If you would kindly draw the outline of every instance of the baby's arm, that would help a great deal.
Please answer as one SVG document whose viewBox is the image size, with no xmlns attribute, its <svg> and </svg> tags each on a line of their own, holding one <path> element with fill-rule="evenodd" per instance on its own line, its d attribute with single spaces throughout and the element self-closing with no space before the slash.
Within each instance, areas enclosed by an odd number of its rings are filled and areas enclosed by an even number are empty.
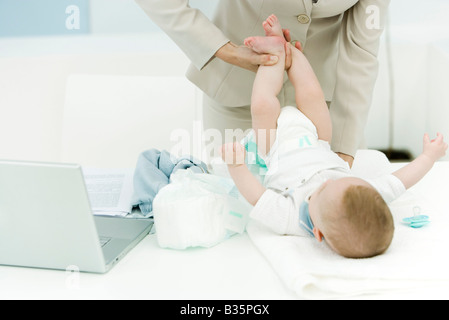
<svg viewBox="0 0 449 320">
<path fill-rule="evenodd" d="M 329 110 L 320 84 L 310 64 L 307 59 L 301 51 L 288 44 L 291 46 L 292 58 L 292 63 L 290 68 L 287 72 L 290 80 L 295 88 L 295 97 L 297 106 L 300 111 L 310 119 L 317 129 L 318 137 L 321 140 L 328 141 L 330 144 L 332 137 L 332 124 Z"/>
<path fill-rule="evenodd" d="M 431 141 L 430 140 L 429 136 L 425 133 L 423 144 L 423 153 L 410 163 L 392 174 L 401 180 L 407 190 L 414 185 L 422 179 L 430 170 L 433 166 L 436 161 L 445 155 L 448 147 L 447 143 L 444 142 L 442 135 L 438 133 L 437 138 Z"/>
<path fill-rule="evenodd" d="M 266 190 L 263 186 L 249 170 L 244 161 L 245 157 L 245 147 L 238 143 L 229 143 L 222 146 L 222 157 L 226 164 L 228 164 L 228 170 L 232 178 L 238 189 L 243 196 L 254 207 Z"/>
</svg>

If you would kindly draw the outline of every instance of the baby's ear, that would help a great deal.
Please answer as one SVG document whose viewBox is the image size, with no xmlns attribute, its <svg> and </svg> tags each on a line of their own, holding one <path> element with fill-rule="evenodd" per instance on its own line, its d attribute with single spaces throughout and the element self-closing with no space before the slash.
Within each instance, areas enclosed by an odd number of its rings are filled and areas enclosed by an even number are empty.
<svg viewBox="0 0 449 320">
<path fill-rule="evenodd" d="M 320 242 L 322 242 L 324 240 L 324 236 L 321 232 L 317 227 L 314 227 L 313 232 L 314 235 L 316 239 Z"/>
</svg>

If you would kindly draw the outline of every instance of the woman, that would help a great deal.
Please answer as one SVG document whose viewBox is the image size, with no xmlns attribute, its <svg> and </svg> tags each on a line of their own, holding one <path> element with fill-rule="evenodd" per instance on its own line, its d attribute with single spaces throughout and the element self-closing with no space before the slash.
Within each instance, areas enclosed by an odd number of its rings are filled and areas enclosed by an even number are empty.
<svg viewBox="0 0 449 320">
<path fill-rule="evenodd" d="M 204 129 L 217 128 L 223 133 L 225 129 L 251 129 L 250 100 L 255 71 L 260 64 L 268 65 L 272 62 L 269 55 L 258 55 L 242 45 L 244 39 L 249 36 L 264 35 L 262 23 L 271 13 L 276 15 L 287 30 L 286 38 L 291 38 L 301 43 L 303 51 L 313 68 L 324 91 L 331 112 L 333 131 L 332 149 L 351 165 L 357 150 L 363 143 L 364 130 L 367 119 L 378 68 L 377 55 L 384 22 L 390 0 L 219 0 L 213 22 L 195 8 L 189 8 L 189 0 L 135 0 L 152 20 L 169 35 L 191 60 L 192 64 L 187 73 L 187 77 L 205 93 L 204 98 L 203 113 Z M 282 105 L 294 105 L 294 90 L 287 79 L 279 98 Z"/>
</svg>

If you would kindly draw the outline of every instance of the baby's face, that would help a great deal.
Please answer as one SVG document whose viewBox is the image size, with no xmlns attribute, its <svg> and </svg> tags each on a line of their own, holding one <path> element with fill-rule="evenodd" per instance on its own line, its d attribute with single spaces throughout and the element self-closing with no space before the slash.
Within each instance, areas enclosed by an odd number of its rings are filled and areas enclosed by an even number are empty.
<svg viewBox="0 0 449 320">
<path fill-rule="evenodd" d="M 323 216 L 324 212 L 333 212 L 338 213 L 341 206 L 341 202 L 344 194 L 347 188 L 354 185 L 370 186 L 369 183 L 359 178 L 351 177 L 347 177 L 335 180 L 328 180 L 321 185 L 311 196 L 309 202 L 309 212 L 314 226 L 320 230 L 323 230 Z"/>
</svg>

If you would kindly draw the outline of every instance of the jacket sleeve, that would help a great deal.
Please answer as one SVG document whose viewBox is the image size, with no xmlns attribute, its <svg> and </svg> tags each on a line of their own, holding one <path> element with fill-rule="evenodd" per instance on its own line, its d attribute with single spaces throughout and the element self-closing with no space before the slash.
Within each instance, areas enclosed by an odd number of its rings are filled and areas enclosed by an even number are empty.
<svg viewBox="0 0 449 320">
<path fill-rule="evenodd" d="M 154 23 L 158 25 L 179 47 L 197 68 L 201 70 L 214 56 L 217 51 L 230 40 L 198 9 L 190 8 L 188 0 L 135 0 L 137 4 L 141 7 Z"/>
<path fill-rule="evenodd" d="M 361 0 L 347 11 L 344 15 L 340 32 L 339 55 L 337 66 L 335 91 L 330 109 L 333 125 L 333 135 L 332 150 L 354 156 L 362 141 L 372 99 L 372 95 L 378 72 L 378 54 L 380 39 L 383 31 L 390 0 Z"/>
</svg>

